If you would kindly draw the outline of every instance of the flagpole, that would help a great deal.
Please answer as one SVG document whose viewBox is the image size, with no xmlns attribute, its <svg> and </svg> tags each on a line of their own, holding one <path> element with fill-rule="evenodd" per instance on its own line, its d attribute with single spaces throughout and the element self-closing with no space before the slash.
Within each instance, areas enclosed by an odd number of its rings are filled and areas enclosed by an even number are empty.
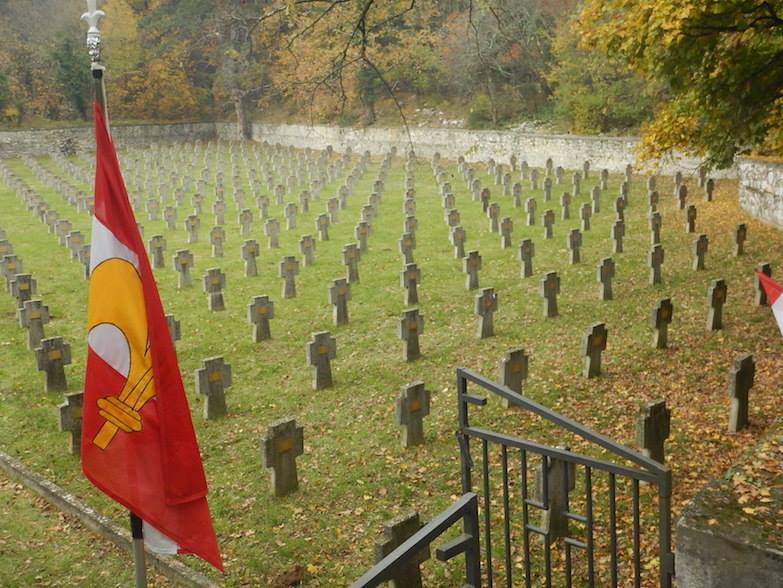
<svg viewBox="0 0 783 588">
<path fill-rule="evenodd" d="M 80 18 L 88 23 L 87 42 L 88 53 L 90 57 L 90 64 L 94 87 L 94 95 L 101 109 L 108 132 L 109 129 L 109 120 L 106 102 L 106 92 L 104 78 L 105 67 L 101 62 L 101 35 L 98 25 L 100 19 L 106 15 L 102 10 L 97 9 L 97 0 L 87 0 L 87 11 Z M 143 532 L 143 520 L 131 511 L 129 511 L 134 564 L 135 584 L 136 588 L 147 588 L 146 567 Z"/>
</svg>

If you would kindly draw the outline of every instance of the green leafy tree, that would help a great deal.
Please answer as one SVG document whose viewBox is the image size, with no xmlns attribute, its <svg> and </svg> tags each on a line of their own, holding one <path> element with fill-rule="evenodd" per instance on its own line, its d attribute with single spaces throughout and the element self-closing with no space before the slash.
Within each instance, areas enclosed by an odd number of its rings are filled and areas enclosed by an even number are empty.
<svg viewBox="0 0 783 588">
<path fill-rule="evenodd" d="M 735 155 L 762 146 L 780 150 L 783 122 L 783 0 L 587 0 L 579 22 L 583 38 L 589 46 L 599 48 L 640 72 L 665 84 L 669 90 L 669 98 L 658 108 L 654 120 L 644 128 L 642 158 L 656 158 L 674 148 L 702 156 L 708 164 L 723 167 L 730 165 Z"/>
<path fill-rule="evenodd" d="M 83 120 L 87 120 L 90 100 L 89 58 L 82 44 L 77 42 L 71 35 L 61 35 L 56 41 L 51 56 L 54 67 L 55 79 L 60 86 L 66 100 Z"/>
</svg>

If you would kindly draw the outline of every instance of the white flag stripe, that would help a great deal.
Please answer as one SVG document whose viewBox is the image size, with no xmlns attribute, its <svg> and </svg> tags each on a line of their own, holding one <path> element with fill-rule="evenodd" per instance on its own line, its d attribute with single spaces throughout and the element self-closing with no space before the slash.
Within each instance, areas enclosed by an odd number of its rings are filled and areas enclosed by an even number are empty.
<svg viewBox="0 0 783 588">
<path fill-rule="evenodd" d="M 778 296 L 776 300 L 771 304 L 771 308 L 774 316 L 778 325 L 781 335 L 783 335 L 783 296 Z"/>
<path fill-rule="evenodd" d="M 128 248 L 117 239 L 112 232 L 95 217 L 93 217 L 92 226 L 91 246 L 90 273 L 102 262 L 108 259 L 115 258 L 123 259 L 130 262 L 138 271 L 139 267 L 139 259 L 135 252 Z"/>
<path fill-rule="evenodd" d="M 88 343 L 91 349 L 109 365 L 124 377 L 128 377 L 130 365 L 130 350 L 128 342 L 122 331 L 115 325 L 108 323 L 100 323 L 95 326 L 89 331 L 88 338 Z"/>
<path fill-rule="evenodd" d="M 162 533 L 157 529 L 145 521 L 143 521 L 143 533 L 145 546 L 152 552 L 162 554 L 174 555 L 178 553 L 179 545 L 174 541 Z"/>
</svg>

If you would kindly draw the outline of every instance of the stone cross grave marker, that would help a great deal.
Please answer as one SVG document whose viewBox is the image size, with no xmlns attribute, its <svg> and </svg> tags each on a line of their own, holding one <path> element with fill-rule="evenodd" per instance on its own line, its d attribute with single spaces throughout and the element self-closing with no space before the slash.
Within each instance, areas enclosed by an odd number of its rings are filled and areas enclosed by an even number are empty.
<svg viewBox="0 0 783 588">
<path fill-rule="evenodd" d="M 744 244 L 747 238 L 747 227 L 745 223 L 741 223 L 736 226 L 733 234 L 734 238 L 734 255 L 739 256 L 744 254 Z"/>
<path fill-rule="evenodd" d="M 624 220 L 624 211 L 626 207 L 626 203 L 622 196 L 615 199 L 614 206 L 614 210 L 616 214 L 616 220 Z"/>
<path fill-rule="evenodd" d="M 399 332 L 400 338 L 404 341 L 403 356 L 406 361 L 413 361 L 419 359 L 421 355 L 420 351 L 419 338 L 420 334 L 424 332 L 424 319 L 419 313 L 419 309 L 409 309 L 402 312 L 399 324 Z"/>
<path fill-rule="evenodd" d="M 661 240 L 660 234 L 661 236 L 662 218 L 660 212 L 652 212 L 649 216 L 649 226 L 651 233 L 651 245 L 660 244 Z"/>
<path fill-rule="evenodd" d="M 215 221 L 215 225 L 219 225 L 221 226 L 225 224 L 225 220 L 226 204 L 224 200 L 218 200 L 213 203 L 212 210 L 214 215 Z"/>
<path fill-rule="evenodd" d="M 430 412 L 430 392 L 426 390 L 424 382 L 416 381 L 402 387 L 395 403 L 395 422 L 402 427 L 401 434 L 401 442 L 403 447 L 410 447 L 424 444 L 423 420 Z"/>
<path fill-rule="evenodd" d="M 540 286 L 540 294 L 544 300 L 544 316 L 548 318 L 558 316 L 557 296 L 560 292 L 560 278 L 556 272 L 547 272 L 541 281 Z"/>
<path fill-rule="evenodd" d="M 490 202 L 491 197 L 489 188 L 483 188 L 480 194 L 480 198 L 482 205 L 482 213 L 487 214 Z"/>
<path fill-rule="evenodd" d="M 177 213 L 177 209 L 173 206 L 169 205 L 164 208 L 164 218 L 168 230 L 176 230 Z"/>
<path fill-rule="evenodd" d="M 155 198 L 149 198 L 146 203 L 146 207 L 148 214 L 148 219 L 151 221 L 157 221 L 159 216 L 160 208 L 160 203 L 159 199 Z"/>
<path fill-rule="evenodd" d="M 754 298 L 756 306 L 764 306 L 768 305 L 768 301 L 766 293 L 756 273 L 754 271 L 754 286 L 755 294 Z M 772 272 L 771 264 L 768 262 L 764 262 L 757 265 L 755 269 L 756 272 L 759 272 L 771 278 Z"/>
<path fill-rule="evenodd" d="M 422 526 L 417 512 L 412 512 L 398 517 L 384 524 L 384 530 L 382 536 L 375 542 L 375 562 L 379 562 L 397 548 L 418 531 Z M 389 582 L 390 588 L 422 588 L 422 580 L 420 568 L 420 564 L 430 559 L 430 553 L 429 546 L 426 546 L 404 565 L 399 567 Z"/>
<path fill-rule="evenodd" d="M 489 206 L 486 213 L 490 223 L 489 230 L 494 233 L 500 232 L 499 231 L 500 204 L 496 202 L 492 202 Z"/>
<path fill-rule="evenodd" d="M 580 251 L 583 242 L 582 235 L 579 229 L 572 229 L 567 236 L 566 244 L 569 251 L 571 264 L 577 264 L 581 262 Z"/>
<path fill-rule="evenodd" d="M 301 191 L 299 194 L 299 204 L 300 208 L 303 213 L 308 213 L 309 211 L 310 197 L 310 193 L 307 191 Z"/>
<path fill-rule="evenodd" d="M 571 196 L 569 192 L 565 192 L 560 196 L 561 212 L 561 219 L 566 220 L 570 219 L 570 212 Z"/>
<path fill-rule="evenodd" d="M 620 188 L 620 198 L 622 199 L 624 208 L 628 206 L 629 200 L 629 190 L 630 190 L 628 181 L 622 181 Z"/>
<path fill-rule="evenodd" d="M 592 209 L 589 203 L 584 203 L 580 208 L 581 230 L 586 231 L 590 230 L 590 222 L 592 211 Z"/>
<path fill-rule="evenodd" d="M 612 226 L 612 250 L 616 253 L 623 253 L 623 237 L 625 237 L 625 221 L 619 217 Z"/>
<path fill-rule="evenodd" d="M 543 182 L 543 190 L 544 194 L 543 198 L 544 202 L 550 202 L 552 195 L 552 189 L 553 185 L 551 177 L 547 176 Z"/>
<path fill-rule="evenodd" d="M 512 185 L 512 206 L 515 208 L 520 208 L 522 205 L 522 187 L 521 183 L 517 182 Z"/>
<path fill-rule="evenodd" d="M 411 198 L 406 198 L 403 202 L 403 214 L 409 216 L 414 216 L 416 213 L 416 200 Z"/>
<path fill-rule="evenodd" d="M 601 170 L 600 175 L 600 189 L 603 190 L 607 190 L 608 188 L 609 173 L 607 169 L 606 170 L 605 168 Z"/>
<path fill-rule="evenodd" d="M 45 386 L 44 388 L 46 392 L 65 391 L 67 388 L 64 366 L 71 364 L 71 354 L 70 345 L 64 342 L 63 337 L 52 337 L 42 339 L 39 347 L 35 350 L 37 369 L 45 372 Z"/>
<path fill-rule="evenodd" d="M 173 344 L 174 344 L 181 339 L 181 326 L 180 321 L 176 319 L 174 314 L 166 314 L 165 317 L 167 325 Z"/>
<path fill-rule="evenodd" d="M 604 301 L 613 299 L 612 282 L 615 275 L 615 263 L 611 257 L 603 258 L 597 269 L 597 280 L 599 284 L 599 299 Z"/>
<path fill-rule="evenodd" d="M 330 360 L 336 358 L 336 340 L 327 331 L 315 332 L 306 347 L 307 364 L 313 366 L 313 371 L 312 386 L 314 390 L 318 390 L 332 387 L 333 383 Z"/>
<path fill-rule="evenodd" d="M 421 281 L 421 271 L 414 262 L 410 264 L 405 264 L 403 269 L 400 273 L 401 286 L 405 289 L 405 305 L 410 306 L 418 304 L 418 285 Z"/>
<path fill-rule="evenodd" d="M 704 262 L 706 254 L 708 250 L 709 240 L 705 234 L 700 234 L 694 241 L 692 247 L 693 258 L 692 263 L 693 270 L 704 270 L 705 266 Z"/>
<path fill-rule="evenodd" d="M 62 246 L 66 246 L 66 242 L 68 233 L 73 229 L 72 224 L 69 220 L 62 219 L 55 222 L 55 234 L 57 235 L 59 244 Z"/>
<path fill-rule="evenodd" d="M 549 239 L 553 237 L 553 227 L 555 220 L 555 214 L 552 209 L 548 209 L 543 212 L 542 218 L 542 224 L 544 228 L 544 238 Z"/>
<path fill-rule="evenodd" d="M 641 408 L 637 424 L 637 444 L 643 454 L 651 459 L 663 464 L 665 460 L 664 451 L 664 444 L 670 434 L 671 412 L 666 406 L 665 400 L 659 400 L 648 403 Z"/>
<path fill-rule="evenodd" d="M 180 289 L 191 286 L 192 281 L 191 279 L 190 270 L 193 266 L 194 262 L 194 258 L 192 252 L 186 249 L 177 250 L 177 251 L 173 258 L 174 269 L 178 275 L 178 288 Z"/>
<path fill-rule="evenodd" d="M 18 308 L 20 309 L 24 307 L 24 303 L 32 299 L 32 297 L 37 291 L 37 280 L 33 278 L 31 274 L 28 273 L 20 274 L 15 275 L 9 283 L 11 295 L 16 298 Z"/>
<path fill-rule="evenodd" d="M 285 206 L 284 213 L 286 220 L 286 226 L 287 230 L 292 230 L 296 228 L 297 224 L 297 220 L 298 208 L 296 204 L 292 202 L 290 202 Z"/>
<path fill-rule="evenodd" d="M 329 216 L 326 214 L 319 214 L 315 221 L 316 226 L 319 236 L 319 240 L 324 241 L 328 241 L 329 239 L 328 229 L 330 224 Z"/>
<path fill-rule="evenodd" d="M 264 233 L 268 240 L 268 248 L 273 249 L 279 248 L 279 242 L 280 224 L 278 220 L 273 218 L 268 218 L 264 225 Z"/>
<path fill-rule="evenodd" d="M 713 178 L 709 178 L 706 182 L 704 188 L 704 194 L 705 200 L 709 202 L 713 201 L 714 189 L 715 186 Z"/>
<path fill-rule="evenodd" d="M 651 285 L 662 284 L 662 265 L 664 261 L 664 249 L 660 243 L 656 244 L 650 249 L 648 257 L 648 264 L 650 268 L 650 277 L 649 281 Z"/>
<path fill-rule="evenodd" d="M 525 202 L 526 222 L 527 226 L 535 226 L 535 217 L 537 205 L 535 198 L 528 198 Z"/>
<path fill-rule="evenodd" d="M 223 257 L 223 246 L 226 237 L 225 230 L 219 226 L 215 226 L 210 229 L 209 236 L 210 243 L 212 247 L 212 257 Z"/>
<path fill-rule="evenodd" d="M 475 297 L 474 312 L 478 317 L 477 338 L 482 339 L 494 336 L 494 322 L 493 317 L 498 308 L 498 297 L 494 288 L 482 288 L 480 294 Z"/>
<path fill-rule="evenodd" d="M 224 358 L 220 356 L 216 356 L 202 360 L 202 367 L 195 371 L 196 391 L 205 397 L 203 408 L 203 419 L 210 420 L 226 416 L 227 412 L 225 398 L 225 392 L 232 384 L 232 373 L 231 366 L 225 363 Z"/>
<path fill-rule="evenodd" d="M 520 275 L 524 278 L 533 276 L 533 258 L 535 254 L 535 247 L 531 238 L 520 240 L 518 251 L 518 257 L 521 263 Z"/>
<path fill-rule="evenodd" d="M 274 302 L 270 300 L 266 294 L 261 296 L 254 296 L 247 308 L 248 312 L 247 317 L 253 328 L 253 341 L 257 343 L 271 338 L 270 320 L 274 318 Z"/>
<path fill-rule="evenodd" d="M 581 194 L 581 175 L 577 172 L 572 173 L 572 190 L 574 197 L 579 197 Z"/>
<path fill-rule="evenodd" d="M 538 190 L 539 186 L 539 170 L 536 168 L 532 168 L 530 171 L 530 182 L 531 190 Z"/>
<path fill-rule="evenodd" d="M 303 261 L 303 266 L 308 267 L 314 265 L 314 254 L 316 247 L 316 242 L 312 235 L 303 235 L 299 241 L 299 250 L 302 255 Z"/>
<path fill-rule="evenodd" d="M 58 427 L 60 432 L 69 432 L 69 451 L 71 455 L 79 456 L 81 452 L 81 442 L 83 399 L 83 391 L 64 394 L 65 401 L 58 405 Z"/>
<path fill-rule="evenodd" d="M 584 336 L 583 341 L 584 366 L 583 371 L 584 377 L 589 378 L 598 377 L 601 373 L 601 362 L 602 354 L 607 345 L 607 330 L 604 323 L 594 323 L 588 330 Z"/>
<path fill-rule="evenodd" d="M 0 255 L 0 273 L 4 276 L 6 283 L 6 289 L 10 291 L 10 281 L 18 274 L 23 273 L 23 264 L 21 258 L 14 254 L 6 254 L 4 255 Z"/>
<path fill-rule="evenodd" d="M 459 212 L 456 208 L 452 208 L 447 211 L 445 216 L 446 218 L 446 222 L 449 227 L 455 227 L 460 225 L 461 217 Z"/>
<path fill-rule="evenodd" d="M 247 277 L 253 277 L 258 275 L 257 268 L 257 258 L 260 253 L 260 247 L 255 239 L 250 239 L 244 241 L 241 247 L 241 256 L 244 262 L 244 275 Z"/>
<path fill-rule="evenodd" d="M 24 303 L 23 308 L 18 309 L 17 313 L 20 326 L 27 329 L 27 348 L 32 351 L 36 350 L 40 345 L 41 340 L 44 338 L 44 325 L 48 323 L 50 318 L 48 307 L 40 300 L 29 300 Z"/>
<path fill-rule="evenodd" d="M 86 244 L 79 252 L 79 261 L 84 267 L 84 275 L 85 279 L 89 279 L 90 271 L 91 249 L 90 244 Z"/>
<path fill-rule="evenodd" d="M 513 230 L 513 220 L 509 217 L 504 217 L 500 224 L 501 244 L 501 248 L 505 249 L 512 247 L 512 242 L 511 237 Z"/>
<path fill-rule="evenodd" d="M 220 311 L 225 310 L 225 306 L 223 296 L 223 289 L 225 285 L 226 278 L 224 273 L 218 268 L 208 268 L 203 278 L 203 286 L 204 290 L 208 295 L 208 307 L 210 311 Z"/>
<path fill-rule="evenodd" d="M 720 330 L 723 326 L 722 322 L 723 312 L 723 307 L 727 298 L 727 287 L 724 279 L 713 279 L 708 289 L 708 298 L 709 308 L 707 322 L 707 330 Z"/>
<path fill-rule="evenodd" d="M 198 231 L 200 227 L 200 219 L 196 214 L 192 214 L 187 216 L 184 223 L 185 229 L 188 235 L 187 243 L 198 243 Z"/>
<path fill-rule="evenodd" d="M 335 224 L 338 223 L 339 200 L 336 198 L 329 198 L 327 201 L 327 212 L 331 224 Z"/>
<path fill-rule="evenodd" d="M 370 232 L 370 225 L 366 222 L 361 221 L 357 224 L 355 228 L 354 233 L 356 239 L 359 246 L 359 251 L 362 253 L 366 253 L 368 250 L 368 239 Z"/>
<path fill-rule="evenodd" d="M 298 479 L 296 459 L 304 453 L 303 436 L 303 427 L 296 424 L 296 420 L 292 418 L 284 418 L 273 422 L 268 425 L 266 434 L 261 440 L 261 454 L 263 467 L 271 469 L 272 494 L 277 497 L 286 496 L 298 490 Z"/>
<path fill-rule="evenodd" d="M 350 281 L 345 278 L 340 278 L 333 281 L 329 289 L 329 301 L 333 306 L 333 314 L 334 324 L 338 326 L 348 324 L 349 320 L 348 307 L 348 302 L 351 298 L 351 286 Z"/>
<path fill-rule="evenodd" d="M 522 348 L 515 348 L 507 352 L 499 364 L 499 383 L 509 388 L 513 391 L 521 394 L 524 380 L 528 378 L 529 361 L 529 357 Z M 506 399 L 502 397 L 502 403 L 504 407 L 509 408 L 512 404 Z"/>
<path fill-rule="evenodd" d="M 648 193 L 648 202 L 649 212 L 652 213 L 656 212 L 659 202 L 659 193 L 654 190 L 649 192 Z"/>
<path fill-rule="evenodd" d="M 296 288 L 295 279 L 298 274 L 300 269 L 298 259 L 294 256 L 284 256 L 279 265 L 279 277 L 283 279 L 282 297 L 287 299 L 296 297 Z"/>
<path fill-rule="evenodd" d="M 479 288 L 479 275 L 478 273 L 482 266 L 482 259 L 478 251 L 469 251 L 463 259 L 463 272 L 466 273 L 466 289 L 471 290 Z"/>
<path fill-rule="evenodd" d="M 687 187 L 685 184 L 681 184 L 678 188 L 676 194 L 677 201 L 678 203 L 678 207 L 680 210 L 684 210 L 686 205 L 687 195 Z"/>
<path fill-rule="evenodd" d="M 654 347 L 658 349 L 664 349 L 668 347 L 668 327 L 672 320 L 673 316 L 673 306 L 670 298 L 665 298 L 660 300 L 652 310 L 650 317 L 650 326 L 654 329 L 653 342 Z"/>
<path fill-rule="evenodd" d="M 536 499 L 548 507 L 542 511 L 540 526 L 547 532 L 550 541 L 554 542 L 561 538 L 569 537 L 569 520 L 566 514 L 568 510 L 568 494 L 575 489 L 576 465 L 557 458 L 547 458 L 546 463 L 546 473 L 543 462 L 535 468 L 536 475 L 535 492 Z M 567 451 L 569 447 L 558 447 Z"/>
<path fill-rule="evenodd" d="M 398 242 L 399 250 L 403 257 L 403 264 L 414 263 L 413 255 L 413 251 L 416 247 L 416 243 L 415 236 L 411 233 L 403 233 Z"/>
<path fill-rule="evenodd" d="M 694 233 L 695 229 L 697 214 L 697 210 L 695 205 L 688 205 L 685 210 L 684 215 L 685 225 L 685 229 L 686 233 Z"/>
<path fill-rule="evenodd" d="M 197 193 L 192 196 L 191 201 L 192 206 L 194 210 L 194 216 L 199 216 L 202 211 L 202 206 L 204 201 L 204 197 L 201 193 Z M 222 198 L 222 191 L 218 197 L 218 199 Z"/>
<path fill-rule="evenodd" d="M 165 261 L 166 239 L 161 235 L 153 235 L 148 243 L 149 252 L 152 257 L 153 265 L 154 268 L 161 268 L 165 267 Z"/>
<path fill-rule="evenodd" d="M 79 252 L 85 245 L 84 237 L 79 230 L 71 230 L 66 237 L 66 244 L 71 253 L 71 257 L 74 261 L 78 259 Z"/>
<path fill-rule="evenodd" d="M 585 180 L 588 179 L 590 167 L 590 162 L 589 160 L 585 160 L 582 167 L 583 175 Z"/>
<path fill-rule="evenodd" d="M 752 354 L 743 354 L 736 358 L 730 373 L 729 395 L 730 399 L 729 432 L 735 433 L 749 426 L 749 393 L 754 383 L 755 371 L 755 363 Z"/>
<path fill-rule="evenodd" d="M 415 236 L 415 234 L 418 228 L 418 221 L 415 216 L 409 215 L 405 217 L 403 227 L 403 232 L 409 232 Z"/>
<path fill-rule="evenodd" d="M 267 196 L 259 196 L 256 200 L 257 207 L 259 211 L 259 215 L 261 219 L 268 219 L 269 213 L 268 215 L 269 199 Z"/>
<path fill-rule="evenodd" d="M 347 270 L 347 279 L 350 284 L 359 283 L 360 279 L 359 275 L 358 264 L 360 260 L 361 254 L 357 244 L 354 243 L 344 245 L 343 250 L 342 249 L 343 262 Z"/>
<path fill-rule="evenodd" d="M 253 214 L 251 210 L 247 208 L 243 208 L 240 212 L 238 216 L 238 223 L 240 226 L 240 235 L 247 236 L 251 234 L 253 217 Z"/>
<path fill-rule="evenodd" d="M 466 232 L 464 228 L 460 226 L 454 226 L 450 232 L 450 241 L 453 246 L 455 258 L 460 259 L 465 258 L 465 251 L 464 247 L 466 239 Z"/>
</svg>

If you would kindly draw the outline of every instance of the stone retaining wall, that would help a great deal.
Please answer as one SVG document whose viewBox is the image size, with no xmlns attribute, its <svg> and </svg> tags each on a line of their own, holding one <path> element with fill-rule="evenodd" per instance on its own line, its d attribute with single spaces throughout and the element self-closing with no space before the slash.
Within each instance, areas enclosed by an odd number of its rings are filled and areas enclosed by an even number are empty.
<svg viewBox="0 0 783 588">
<path fill-rule="evenodd" d="M 762 220 L 783 229 L 783 163 L 749 158 L 739 158 L 737 167 L 739 178 L 739 202 L 741 207 L 750 214 Z"/>
</svg>

